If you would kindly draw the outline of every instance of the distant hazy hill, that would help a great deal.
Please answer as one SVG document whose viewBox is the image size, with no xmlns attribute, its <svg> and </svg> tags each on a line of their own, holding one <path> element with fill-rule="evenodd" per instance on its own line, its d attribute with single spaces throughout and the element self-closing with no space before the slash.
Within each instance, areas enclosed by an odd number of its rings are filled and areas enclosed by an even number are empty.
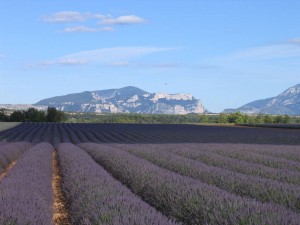
<svg viewBox="0 0 300 225">
<path fill-rule="evenodd" d="M 34 105 L 38 106 L 42 105 L 43 106 L 55 107 L 63 111 L 84 112 L 119 113 L 138 113 L 161 114 L 176 114 L 199 113 L 204 113 L 205 109 L 200 100 L 196 99 L 191 94 L 178 94 L 156 93 L 149 93 L 138 88 L 130 86 L 118 89 L 111 89 L 96 91 L 89 91 L 50 98 L 39 101 Z"/>
<path fill-rule="evenodd" d="M 259 100 L 251 102 L 237 109 L 227 109 L 223 111 L 225 112 L 232 112 L 239 111 L 243 113 L 252 114 L 264 113 L 265 114 L 281 114 L 296 115 L 300 115 L 300 84 L 294 86 L 289 88 L 279 95 L 275 97 Z"/>
<path fill-rule="evenodd" d="M 45 106 L 40 106 L 28 104 L 0 104 L 0 109 L 13 110 L 11 111 L 22 110 L 26 110 L 30 108 L 35 108 L 39 110 L 47 110 L 47 107 Z"/>
</svg>

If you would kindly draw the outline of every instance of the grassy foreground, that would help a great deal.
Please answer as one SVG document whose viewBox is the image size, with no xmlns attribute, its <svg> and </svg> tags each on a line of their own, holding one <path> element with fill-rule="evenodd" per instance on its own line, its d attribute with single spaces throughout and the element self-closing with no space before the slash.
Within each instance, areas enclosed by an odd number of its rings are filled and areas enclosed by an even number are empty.
<svg viewBox="0 0 300 225">
<path fill-rule="evenodd" d="M 0 131 L 2 131 L 16 126 L 22 123 L 20 122 L 0 122 Z"/>
</svg>

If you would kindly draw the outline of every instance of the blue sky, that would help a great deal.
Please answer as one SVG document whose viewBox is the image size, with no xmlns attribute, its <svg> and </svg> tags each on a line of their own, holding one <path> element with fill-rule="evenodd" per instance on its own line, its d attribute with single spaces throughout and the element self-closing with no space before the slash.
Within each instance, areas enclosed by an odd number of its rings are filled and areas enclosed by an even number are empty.
<svg viewBox="0 0 300 225">
<path fill-rule="evenodd" d="M 225 108 L 235 108 L 254 100 L 275 96 L 289 87 L 300 83 L 300 31 L 299 27 L 300 15 L 300 0 L 273 0 L 253 1 L 231 0 L 160 0 L 113 0 L 107 1 L 85 0 L 46 0 L 42 1 L 32 0 L 0 0 L 0 104 L 11 103 L 34 103 L 44 98 L 78 92 L 117 88 L 132 85 L 150 92 L 189 93 L 200 99 L 208 110 L 218 113 Z"/>
</svg>

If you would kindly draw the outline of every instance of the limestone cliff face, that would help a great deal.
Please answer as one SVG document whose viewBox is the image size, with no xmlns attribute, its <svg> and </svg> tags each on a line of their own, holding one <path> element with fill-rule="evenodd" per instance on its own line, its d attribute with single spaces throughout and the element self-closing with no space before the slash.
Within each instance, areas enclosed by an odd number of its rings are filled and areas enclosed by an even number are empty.
<svg viewBox="0 0 300 225">
<path fill-rule="evenodd" d="M 196 99 L 191 94 L 180 94 L 156 93 L 149 93 L 138 88 L 130 86 L 122 88 L 79 93 L 55 97 L 42 100 L 34 105 L 43 106 L 55 107 L 63 111 L 80 112 L 116 113 L 137 113 L 160 114 L 174 114 L 203 113 L 206 111 L 200 100 Z"/>
</svg>

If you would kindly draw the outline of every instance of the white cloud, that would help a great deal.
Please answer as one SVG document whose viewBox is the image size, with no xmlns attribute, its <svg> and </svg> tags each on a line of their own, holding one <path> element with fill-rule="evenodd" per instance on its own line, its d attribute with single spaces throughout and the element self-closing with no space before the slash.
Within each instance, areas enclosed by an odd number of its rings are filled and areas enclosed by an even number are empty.
<svg viewBox="0 0 300 225">
<path fill-rule="evenodd" d="M 53 14 L 49 16 L 44 16 L 43 19 L 44 22 L 55 23 L 75 22 L 83 22 L 89 19 L 103 19 L 111 17 L 109 15 L 107 16 L 101 14 L 97 14 L 88 12 L 84 13 L 72 11 L 64 11 L 62 12 L 58 12 Z"/>
<path fill-rule="evenodd" d="M 109 63 L 109 66 L 118 67 L 125 67 L 130 65 L 131 64 L 127 61 L 117 61 Z"/>
<path fill-rule="evenodd" d="M 55 62 L 48 60 L 49 61 L 44 61 L 37 64 L 39 66 L 45 67 L 55 64 Z M 34 64 L 31 65 L 34 66 Z"/>
<path fill-rule="evenodd" d="M 5 57 L 5 55 L 1 54 L 0 55 L 0 59 L 6 58 Z"/>
<path fill-rule="evenodd" d="M 176 62 L 160 62 L 158 63 L 136 63 L 135 65 L 139 67 L 150 68 L 166 69 L 177 68 L 182 66 L 184 65 Z"/>
<path fill-rule="evenodd" d="M 77 32 L 113 32 L 114 30 L 114 28 L 112 27 L 93 28 L 84 26 L 77 26 L 73 27 L 68 27 L 64 29 L 64 32 L 68 33 Z"/>
<path fill-rule="evenodd" d="M 69 11 L 63 11 L 61 12 L 53 13 L 53 14 L 46 16 L 42 18 L 44 22 L 51 23 L 71 23 L 75 26 L 69 27 L 65 27 L 62 32 L 67 33 L 74 33 L 78 32 L 85 33 L 108 32 L 115 31 L 114 25 L 122 25 L 135 24 L 144 23 L 146 19 L 133 15 L 127 15 L 114 18 L 110 15 L 104 15 L 96 13 L 85 12 Z M 98 24 L 98 26 L 90 26 L 90 23 L 87 27 L 88 20 L 94 20 L 95 24 Z M 103 26 L 99 28 L 99 24 Z"/>
<path fill-rule="evenodd" d="M 29 63 L 24 65 L 23 68 L 25 69 L 40 68 L 46 68 L 48 67 L 57 64 L 53 61 L 47 60 L 48 61 L 44 61 L 35 63 Z"/>
<path fill-rule="evenodd" d="M 61 59 L 57 61 L 58 64 L 67 65 L 81 65 L 89 63 L 86 60 L 82 59 L 66 58 L 65 59 Z"/>
<path fill-rule="evenodd" d="M 99 24 L 116 25 L 124 25 L 133 24 L 144 23 L 145 21 L 146 20 L 142 18 L 134 15 L 129 15 L 125 16 L 121 16 L 116 18 L 105 18 L 100 21 Z"/>
<path fill-rule="evenodd" d="M 78 58 L 87 60 L 89 62 L 94 62 L 107 63 L 121 61 L 126 61 L 129 59 L 135 58 L 144 55 L 155 53 L 172 50 L 179 49 L 177 48 L 172 48 L 150 47 L 115 47 L 113 48 L 105 48 L 87 51 L 80 52 L 72 54 L 62 57 L 63 58 L 71 58 L 75 59 Z"/>
<path fill-rule="evenodd" d="M 28 69 L 35 68 L 47 68 L 51 66 L 57 65 L 70 66 L 76 66 L 83 65 L 88 63 L 87 61 L 83 59 L 79 59 L 65 58 L 65 59 L 49 60 L 36 63 L 33 63 L 25 65 L 24 68 Z"/>
<path fill-rule="evenodd" d="M 151 47 L 115 47 L 113 48 L 105 48 L 92 50 L 88 51 L 84 51 L 67 55 L 60 57 L 55 60 L 49 60 L 41 62 L 34 64 L 28 65 L 29 68 L 37 66 L 42 67 L 57 65 L 84 65 L 89 63 L 94 64 L 100 64 L 112 66 L 130 66 L 129 60 L 137 58 L 141 56 L 165 51 L 169 51 L 179 49 L 177 48 L 173 48 Z"/>
<path fill-rule="evenodd" d="M 107 32 L 112 32 L 116 30 L 112 27 L 106 26 L 108 27 L 103 27 L 97 30 L 99 31 L 102 32 L 100 31 Z"/>
</svg>

